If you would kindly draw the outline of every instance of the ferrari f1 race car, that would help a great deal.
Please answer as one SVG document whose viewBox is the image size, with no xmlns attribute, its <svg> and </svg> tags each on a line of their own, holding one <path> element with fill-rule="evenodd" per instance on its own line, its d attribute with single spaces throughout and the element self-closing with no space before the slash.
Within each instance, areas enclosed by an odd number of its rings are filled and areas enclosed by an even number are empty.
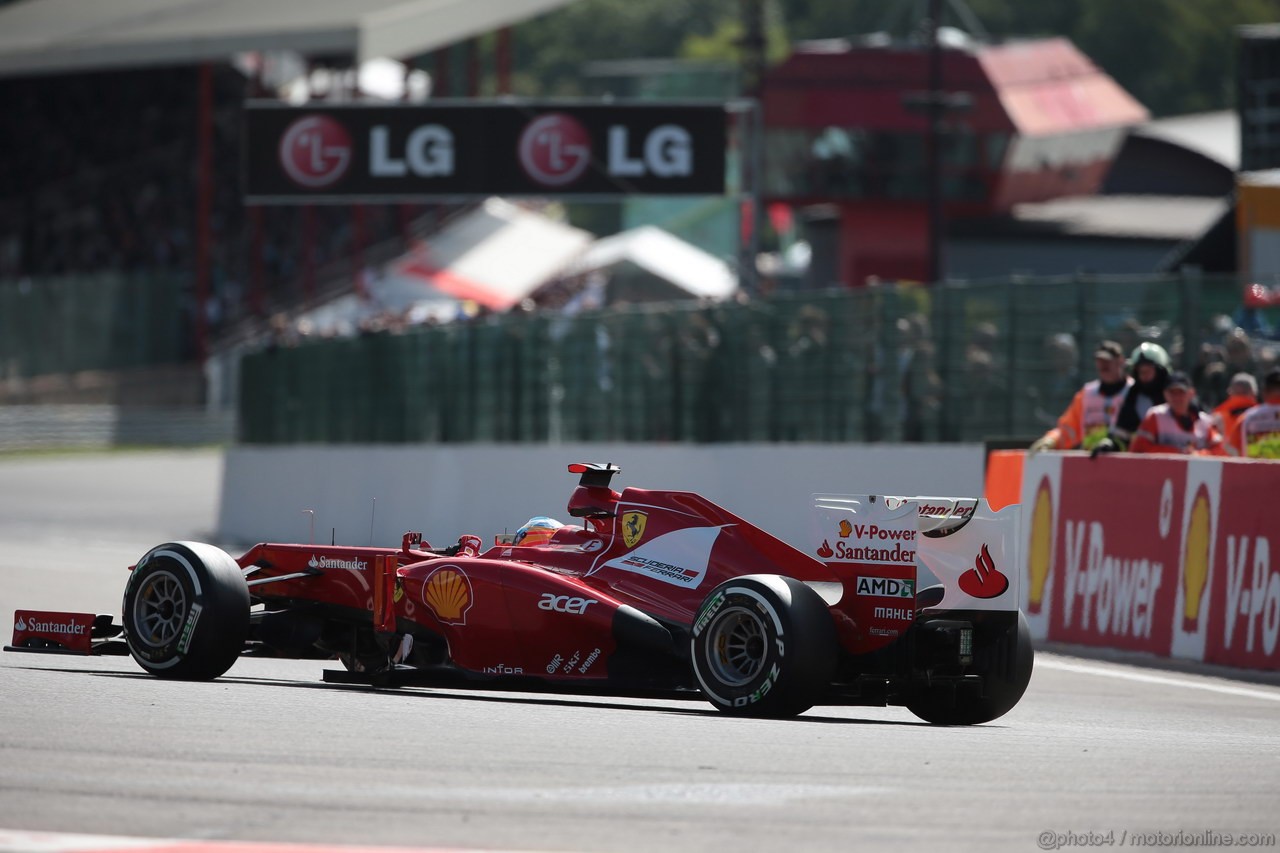
<svg viewBox="0 0 1280 853">
<path fill-rule="evenodd" d="M 700 695 L 725 714 L 789 718 L 818 704 L 903 705 L 931 724 L 978 724 L 1003 716 L 1020 700 L 1032 674 L 1033 654 L 1026 622 L 1018 610 L 1017 506 L 994 512 L 981 500 L 816 495 L 807 554 L 694 493 L 626 488 L 620 494 L 609 485 L 620 469 L 613 464 L 573 464 L 568 470 L 581 476 L 567 507 L 576 522 L 550 531 L 543 542 L 499 536 L 491 547 L 470 534 L 449 547 L 434 548 L 416 532 L 405 533 L 399 548 L 263 543 L 236 559 L 208 544 L 172 541 L 149 550 L 133 567 L 124 591 L 122 626 L 107 616 L 18 610 L 11 650 L 130 654 L 146 672 L 162 678 L 200 680 L 219 678 L 244 654 L 340 660 L 344 668 L 325 671 L 325 681 L 393 686 L 479 687 L 621 695 Z"/>
</svg>

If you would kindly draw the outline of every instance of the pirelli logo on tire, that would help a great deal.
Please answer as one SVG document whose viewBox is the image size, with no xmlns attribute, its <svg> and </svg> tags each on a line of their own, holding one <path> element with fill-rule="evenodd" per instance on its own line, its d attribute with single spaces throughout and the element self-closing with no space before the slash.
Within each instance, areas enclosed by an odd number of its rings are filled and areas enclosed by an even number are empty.
<svg viewBox="0 0 1280 853">
<path fill-rule="evenodd" d="M 198 603 L 193 603 L 188 616 L 185 622 L 177 647 L 177 652 L 184 655 L 188 653 L 193 635 L 198 621 L 203 610 L 203 606 Z"/>
<path fill-rule="evenodd" d="M 717 591 L 706 603 L 693 625 L 692 634 L 695 637 L 699 636 L 711 621 L 715 615 L 725 603 L 726 597 L 724 591 Z"/>
</svg>

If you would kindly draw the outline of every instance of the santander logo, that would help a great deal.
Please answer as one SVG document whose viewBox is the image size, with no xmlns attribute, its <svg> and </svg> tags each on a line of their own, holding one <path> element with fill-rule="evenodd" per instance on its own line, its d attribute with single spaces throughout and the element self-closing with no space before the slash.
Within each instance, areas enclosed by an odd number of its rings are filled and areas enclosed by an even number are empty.
<svg viewBox="0 0 1280 853">
<path fill-rule="evenodd" d="M 982 544 L 980 553 L 975 560 L 975 566 L 962 574 L 958 582 L 960 589 L 969 596 L 980 599 L 991 599 L 1002 595 L 1009 587 L 1009 579 L 995 567 L 986 545 Z"/>
<path fill-rule="evenodd" d="M 14 627 L 16 631 L 28 631 L 43 634 L 79 635 L 86 634 L 86 626 L 73 621 L 65 622 L 48 621 L 40 622 L 33 619 L 28 622 L 20 617 Z"/>
</svg>

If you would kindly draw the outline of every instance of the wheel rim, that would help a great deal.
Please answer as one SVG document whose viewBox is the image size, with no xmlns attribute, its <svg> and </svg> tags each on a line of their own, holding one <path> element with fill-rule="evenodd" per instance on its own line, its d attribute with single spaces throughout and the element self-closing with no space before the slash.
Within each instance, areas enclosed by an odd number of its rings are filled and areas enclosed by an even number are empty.
<svg viewBox="0 0 1280 853">
<path fill-rule="evenodd" d="M 719 614 L 708 630 L 708 663 L 712 674 L 720 684 L 732 687 L 739 687 L 748 683 L 759 674 L 764 665 L 767 646 L 764 622 L 757 613 L 744 607 L 731 607 Z"/>
<path fill-rule="evenodd" d="M 139 638 L 148 644 L 157 647 L 166 645 L 177 639 L 188 611 L 186 591 L 177 576 L 168 571 L 162 570 L 151 575 L 146 581 L 135 601 L 133 615 Z"/>
</svg>

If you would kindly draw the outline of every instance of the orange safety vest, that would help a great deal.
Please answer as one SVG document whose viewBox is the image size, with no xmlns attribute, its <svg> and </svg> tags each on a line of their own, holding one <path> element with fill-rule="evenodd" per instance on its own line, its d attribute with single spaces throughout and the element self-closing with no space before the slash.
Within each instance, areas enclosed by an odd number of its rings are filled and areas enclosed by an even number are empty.
<svg viewBox="0 0 1280 853">
<path fill-rule="evenodd" d="M 1185 429 L 1168 404 L 1161 404 L 1150 409 L 1142 420 L 1129 447 L 1130 452 L 1141 453 L 1187 453 L 1190 447 L 1190 452 L 1202 455 L 1225 455 L 1221 437 L 1208 414 L 1200 412 L 1193 422 L 1190 430 Z"/>
<path fill-rule="evenodd" d="M 1092 450 L 1102 439 L 1106 438 L 1114 416 L 1122 401 L 1125 393 L 1134 381 L 1126 376 L 1126 381 L 1120 389 L 1110 396 L 1102 392 L 1100 380 L 1093 380 L 1087 383 L 1077 392 L 1057 423 L 1055 445 L 1056 449 L 1069 449 L 1079 446 L 1086 450 Z"/>
<path fill-rule="evenodd" d="M 1257 405 L 1258 401 L 1254 395 L 1234 395 L 1213 409 L 1212 416 L 1215 425 L 1224 439 L 1228 454 L 1236 456 L 1242 455 L 1242 447 L 1238 442 L 1238 432 L 1239 420 L 1247 410 Z"/>
<path fill-rule="evenodd" d="M 1248 410 L 1240 418 L 1238 430 L 1238 439 L 1245 455 L 1250 458 L 1280 459 L 1280 403 L 1262 403 Z"/>
</svg>

